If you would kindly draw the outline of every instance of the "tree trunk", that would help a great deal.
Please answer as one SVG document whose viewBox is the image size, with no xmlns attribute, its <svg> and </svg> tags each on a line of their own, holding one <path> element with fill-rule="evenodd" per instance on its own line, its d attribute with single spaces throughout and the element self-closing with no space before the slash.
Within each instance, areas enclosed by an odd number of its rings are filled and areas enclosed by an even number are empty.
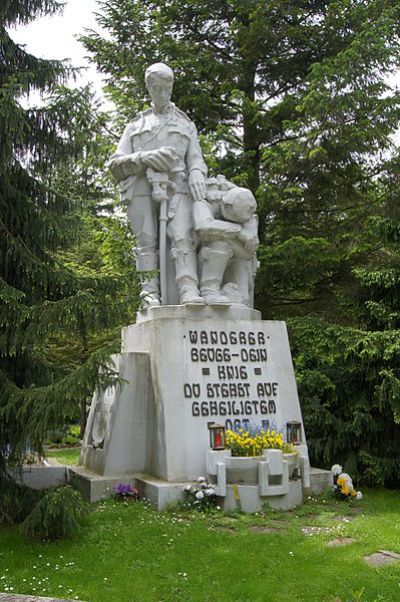
<svg viewBox="0 0 400 602">
<path fill-rule="evenodd" d="M 87 422 L 87 405 L 86 398 L 85 398 L 79 402 L 80 408 L 80 439 L 83 440 Z"/>
</svg>

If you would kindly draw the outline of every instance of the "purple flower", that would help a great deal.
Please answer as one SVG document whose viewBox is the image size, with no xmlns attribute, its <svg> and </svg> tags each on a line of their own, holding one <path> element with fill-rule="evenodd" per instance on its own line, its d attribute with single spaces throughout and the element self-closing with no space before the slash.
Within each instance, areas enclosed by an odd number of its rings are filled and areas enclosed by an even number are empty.
<svg viewBox="0 0 400 602">
<path fill-rule="evenodd" d="M 124 483 L 119 483 L 114 489 L 115 492 L 117 496 L 122 497 L 129 497 L 137 499 L 139 499 L 139 493 L 137 489 L 132 487 L 130 484 Z"/>
</svg>

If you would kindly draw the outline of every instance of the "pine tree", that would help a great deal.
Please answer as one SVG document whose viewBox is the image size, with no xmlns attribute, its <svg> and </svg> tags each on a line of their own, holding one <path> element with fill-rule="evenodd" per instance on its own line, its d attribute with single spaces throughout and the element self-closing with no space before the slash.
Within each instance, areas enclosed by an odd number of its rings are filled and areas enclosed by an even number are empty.
<svg viewBox="0 0 400 602">
<path fill-rule="evenodd" d="M 94 150 L 89 156 L 101 128 L 94 117 L 86 91 L 71 92 L 56 87 L 68 74 L 68 68 L 61 62 L 37 59 L 12 40 L 7 29 L 15 23 L 26 23 L 43 14 L 51 14 L 61 7 L 54 0 L 6 1 L 0 9 L 0 336 L 0 478 L 4 477 L 7 464 L 20 463 L 27 448 L 39 451 L 47 429 L 61 423 L 66 415 L 76 414 L 77 402 L 86 398 L 98 380 L 98 367 L 111 352 L 117 350 L 120 325 L 131 321 L 134 291 L 134 276 L 129 274 L 131 289 L 128 294 L 121 281 L 127 278 L 127 273 L 110 274 L 106 261 L 96 269 L 84 269 L 78 258 L 82 254 L 83 234 L 88 238 L 88 218 L 82 220 L 82 203 L 87 201 L 88 192 L 94 198 L 101 196 L 95 174 Z M 23 108 L 19 98 L 34 90 L 51 95 L 41 108 Z M 95 202 L 86 206 L 86 214 L 96 219 Z M 89 234 L 95 240 L 93 223 Z M 129 240 L 123 248 L 131 250 Z M 103 236 L 107 239 L 106 225 Z"/>
<path fill-rule="evenodd" d="M 399 365 L 400 349 L 400 257 L 399 252 L 400 218 L 398 200 L 399 156 L 397 155 L 386 162 L 385 168 L 376 184 L 375 214 L 369 217 L 359 237 L 358 245 L 369 249 L 368 262 L 354 269 L 352 286 L 340 291 L 340 305 L 344 318 L 341 325 L 328 323 L 324 320 L 311 317 L 290 321 L 300 395 L 303 399 L 306 419 L 306 429 L 314 461 L 320 465 L 328 465 L 337 462 L 368 484 L 398 487 L 400 480 L 400 373 Z"/>
</svg>

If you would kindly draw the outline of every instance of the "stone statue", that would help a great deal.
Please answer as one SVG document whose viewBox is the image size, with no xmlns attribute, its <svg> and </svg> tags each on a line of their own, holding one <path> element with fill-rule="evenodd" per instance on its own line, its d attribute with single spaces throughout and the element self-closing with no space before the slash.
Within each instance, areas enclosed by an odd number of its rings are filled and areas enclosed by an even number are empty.
<svg viewBox="0 0 400 602">
<path fill-rule="evenodd" d="M 207 189 L 206 198 L 193 204 L 193 217 L 195 230 L 200 240 L 199 260 L 200 266 L 200 286 L 201 294 L 205 302 L 212 305 L 241 304 L 253 307 L 253 287 L 255 272 L 257 268 L 256 251 L 258 244 L 258 219 L 256 213 L 256 201 L 250 190 L 233 185 L 222 176 L 207 179 Z"/>
<path fill-rule="evenodd" d="M 256 201 L 249 190 L 235 186 L 222 176 L 206 180 L 207 170 L 199 144 L 196 128 L 189 118 L 172 103 L 173 72 L 166 64 L 156 62 L 145 71 L 145 82 L 152 101 L 151 107 L 137 115 L 127 126 L 117 147 L 108 164 L 113 174 L 120 184 L 122 200 L 126 205 L 129 221 L 136 240 L 136 262 L 142 285 L 141 295 L 144 307 L 173 304 L 172 285 L 178 288 L 177 296 L 179 304 L 228 305 L 232 303 L 252 306 L 254 277 L 257 263 L 255 253 L 258 242 L 257 233 Z M 158 270 L 160 278 L 154 274 Z"/>
<path fill-rule="evenodd" d="M 162 282 L 161 291 L 164 298 L 160 299 L 160 285 L 158 277 L 148 277 L 149 272 L 160 270 L 160 276 L 165 278 L 166 262 L 166 233 L 169 239 L 170 251 L 175 263 L 176 280 L 181 304 L 204 304 L 203 300 L 199 294 L 195 234 L 193 229 L 192 214 L 193 200 L 200 201 L 205 195 L 205 179 L 207 171 L 199 144 L 196 128 L 189 118 L 171 102 L 173 82 L 173 71 L 164 63 L 157 63 L 150 66 L 145 73 L 146 86 L 152 101 L 151 107 L 137 115 L 127 126 L 115 152 L 108 164 L 114 176 L 120 183 L 122 200 L 127 206 L 128 217 L 136 240 L 136 252 L 137 272 L 148 272 L 143 276 L 141 296 L 146 305 L 154 306 L 167 303 L 166 281 Z"/>
</svg>

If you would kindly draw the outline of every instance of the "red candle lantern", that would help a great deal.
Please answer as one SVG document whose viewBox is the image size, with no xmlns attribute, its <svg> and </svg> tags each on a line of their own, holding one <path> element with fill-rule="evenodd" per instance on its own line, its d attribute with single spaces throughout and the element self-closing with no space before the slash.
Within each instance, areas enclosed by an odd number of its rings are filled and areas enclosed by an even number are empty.
<svg viewBox="0 0 400 602">
<path fill-rule="evenodd" d="M 214 450 L 221 450 L 225 449 L 225 428 L 223 425 L 215 423 L 208 423 L 208 427 L 210 435 L 210 447 Z"/>
<path fill-rule="evenodd" d="M 292 421 L 287 423 L 287 442 L 294 445 L 298 445 L 301 444 L 302 440 L 301 422 L 297 421 Z"/>
</svg>

